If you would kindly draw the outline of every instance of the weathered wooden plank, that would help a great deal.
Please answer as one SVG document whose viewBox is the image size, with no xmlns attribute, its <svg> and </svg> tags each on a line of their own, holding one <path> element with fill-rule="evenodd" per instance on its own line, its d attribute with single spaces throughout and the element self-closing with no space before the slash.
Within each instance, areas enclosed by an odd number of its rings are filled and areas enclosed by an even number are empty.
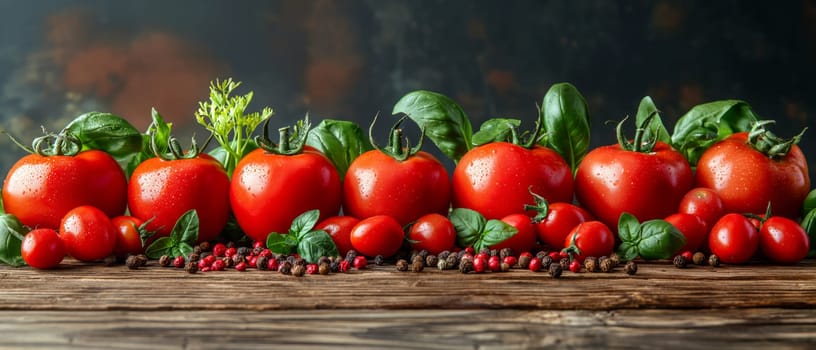
<svg viewBox="0 0 816 350">
<path fill-rule="evenodd" d="M 1 311 L 0 349 L 60 348 L 109 349 L 220 349 L 228 348 L 261 349 L 349 348 L 354 349 L 517 349 L 550 347 L 569 348 L 623 348 L 627 349 L 658 348 L 742 349 L 746 348 L 803 349 L 816 347 L 816 310 L 765 309 L 677 310 L 644 310 L 591 311 L 501 310 L 365 310 L 227 311 Z"/>
</svg>

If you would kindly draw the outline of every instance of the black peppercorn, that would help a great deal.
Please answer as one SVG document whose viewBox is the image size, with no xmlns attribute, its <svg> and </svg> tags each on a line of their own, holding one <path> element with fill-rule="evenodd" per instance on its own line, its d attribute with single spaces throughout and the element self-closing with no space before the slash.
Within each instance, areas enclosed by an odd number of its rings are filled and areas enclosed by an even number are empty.
<svg viewBox="0 0 816 350">
<path fill-rule="evenodd" d="M 374 259 L 374 263 L 376 266 L 380 266 L 384 265 L 385 261 L 385 258 L 381 255 L 377 255 Z"/>
<path fill-rule="evenodd" d="M 619 255 L 616 253 L 614 252 L 609 255 L 609 259 L 611 260 L 613 264 L 613 268 L 617 267 L 621 264 L 621 260 Z"/>
<path fill-rule="evenodd" d="M 546 251 L 540 251 L 536 253 L 535 257 L 541 260 L 545 257 L 543 256 L 549 256 L 548 252 Z"/>
<path fill-rule="evenodd" d="M 692 260 L 695 265 L 702 265 L 706 262 L 706 258 L 704 253 L 700 252 L 697 252 L 693 254 Z"/>
<path fill-rule="evenodd" d="M 458 251 L 456 254 L 457 259 L 460 260 L 466 253 L 467 255 L 467 251 L 463 249 L 463 250 Z"/>
<path fill-rule="evenodd" d="M 529 265 L 532 258 L 530 255 L 524 254 L 526 255 L 523 255 L 519 256 L 518 260 L 518 264 L 520 268 L 524 269 L 528 268 Z"/>
<path fill-rule="evenodd" d="M 547 255 L 540 259 L 541 263 L 542 269 L 549 269 L 550 266 L 553 262 L 553 258 L 548 255 Z"/>
<path fill-rule="evenodd" d="M 166 255 L 162 255 L 159 259 L 159 265 L 162 267 L 166 267 L 170 266 L 172 262 L 172 258 L 170 256 Z"/>
<path fill-rule="evenodd" d="M 686 268 L 687 266 L 687 262 L 686 258 L 682 255 L 678 255 L 673 259 L 673 263 L 676 268 Z"/>
<path fill-rule="evenodd" d="M 494 256 L 498 256 L 499 254 L 499 250 L 495 249 L 491 249 L 490 251 L 490 255 L 489 255 L 490 257 Z"/>
<path fill-rule="evenodd" d="M 478 253 L 480 254 L 484 254 L 490 256 L 490 249 L 486 247 L 484 247 L 480 249 Z"/>
<path fill-rule="evenodd" d="M 416 261 L 411 264 L 411 271 L 416 273 L 421 272 L 424 270 L 424 266 L 425 266 L 424 262 L 420 261 Z"/>
<path fill-rule="evenodd" d="M 448 269 L 448 264 L 447 260 L 438 260 L 437 264 L 436 265 L 439 270 L 444 270 Z"/>
<path fill-rule="evenodd" d="M 606 273 L 611 271 L 614 269 L 614 265 L 613 261 L 609 258 L 604 258 L 600 260 L 599 261 L 599 266 L 601 271 Z"/>
<path fill-rule="evenodd" d="M 293 265 L 297 266 L 298 265 L 306 267 L 307 263 L 304 259 L 300 258 L 296 258 Z"/>
<path fill-rule="evenodd" d="M 198 266 L 197 262 L 191 261 L 189 261 L 185 264 L 184 269 L 187 273 L 194 274 L 197 272 L 198 272 Z"/>
<path fill-rule="evenodd" d="M 200 254 L 204 252 L 205 251 L 201 249 L 201 247 L 197 245 L 193 249 L 193 253 L 198 254 Z"/>
<path fill-rule="evenodd" d="M 559 261 L 559 265 L 561 266 L 562 270 L 567 270 L 569 269 L 570 259 L 568 258 L 561 258 Z"/>
<path fill-rule="evenodd" d="M 340 268 L 340 260 L 334 260 L 336 261 L 332 261 L 329 265 L 331 272 L 339 272 Z"/>
<path fill-rule="evenodd" d="M 112 266 L 116 265 L 117 261 L 117 260 L 116 256 L 112 255 L 105 257 L 104 261 L 103 261 L 105 266 Z"/>
<path fill-rule="evenodd" d="M 200 254 L 195 253 L 191 253 L 187 258 L 187 261 L 193 261 L 197 262 L 201 257 L 200 258 Z"/>
<path fill-rule="evenodd" d="M 714 254 L 712 254 L 709 256 L 708 263 L 709 265 L 713 267 L 718 267 L 720 264 L 720 260 L 718 256 Z"/>
<path fill-rule="evenodd" d="M 248 247 L 243 246 L 238 248 L 237 249 L 237 254 L 240 255 L 245 256 L 249 255 L 250 250 L 249 249 Z"/>
<path fill-rule="evenodd" d="M 253 255 L 258 255 L 265 249 L 259 246 L 254 248 L 253 247 L 252 253 L 253 251 Z"/>
<path fill-rule="evenodd" d="M 324 256 L 320 256 L 322 257 L 319 257 L 316 263 L 318 264 L 316 265 L 320 265 L 324 263 L 328 265 L 331 261 L 328 257 Z"/>
<path fill-rule="evenodd" d="M 409 266 L 409 265 L 407 261 L 403 259 L 399 259 L 396 263 L 396 267 L 397 271 L 404 272 L 408 270 Z"/>
<path fill-rule="evenodd" d="M 294 265 L 291 270 L 291 274 L 296 277 L 300 277 L 304 276 L 306 271 L 306 267 L 303 265 Z"/>
<path fill-rule="evenodd" d="M 358 254 L 357 254 L 356 250 L 352 249 L 351 249 L 346 253 L 345 260 L 347 261 L 351 264 Z"/>
<path fill-rule="evenodd" d="M 423 264 L 424 266 L 425 262 L 425 258 L 424 258 L 420 255 L 418 254 L 413 256 L 411 262 L 412 264 L 418 262 Z"/>
<path fill-rule="evenodd" d="M 284 261 L 278 268 L 278 271 L 282 274 L 287 275 L 291 274 L 293 269 L 293 265 L 288 261 Z"/>
<path fill-rule="evenodd" d="M 589 272 L 597 272 L 598 270 L 598 260 L 594 257 L 586 257 L 584 261 L 584 268 Z"/>
<path fill-rule="evenodd" d="M 256 268 L 259 270 L 264 270 L 262 271 L 268 270 L 268 266 L 269 258 L 265 256 L 261 255 L 263 256 L 258 256 L 256 259 Z"/>
<path fill-rule="evenodd" d="M 508 247 L 506 248 L 502 248 L 499 253 L 499 256 L 501 260 L 503 260 L 508 256 L 514 256 L 514 253 L 512 249 Z"/>
<path fill-rule="evenodd" d="M 553 278 L 560 278 L 562 274 L 563 270 L 561 265 L 559 264 L 551 264 L 548 270 L 549 275 Z"/>
<path fill-rule="evenodd" d="M 637 272 L 638 268 L 637 264 L 633 261 L 629 261 L 624 267 L 624 272 L 629 275 L 635 275 Z"/>
<path fill-rule="evenodd" d="M 459 259 L 456 254 L 449 254 L 445 260 L 447 263 L 447 268 L 452 269 L 453 269 L 458 267 Z"/>
<path fill-rule="evenodd" d="M 198 246 L 201 250 L 203 252 L 209 251 L 211 250 L 211 246 L 209 242 L 205 241 L 203 242 L 201 242 Z"/>
<path fill-rule="evenodd" d="M 231 257 L 222 257 L 221 259 L 224 263 L 226 267 L 230 268 L 235 266 L 235 264 Z"/>
<path fill-rule="evenodd" d="M 243 255 L 237 254 L 235 255 L 233 255 L 231 259 L 233 260 L 233 265 L 237 265 L 243 262 L 245 262 L 245 258 Z"/>
<path fill-rule="evenodd" d="M 328 262 L 323 262 L 318 265 L 318 273 L 321 275 L 328 275 L 330 271 L 330 266 Z"/>
<path fill-rule="evenodd" d="M 425 264 L 427 266 L 436 266 L 439 260 L 436 255 L 429 255 L 426 257 Z"/>
<path fill-rule="evenodd" d="M 510 269 L 511 268 L 509 264 L 504 262 L 503 261 L 500 265 L 500 271 L 503 272 L 508 272 Z"/>
<path fill-rule="evenodd" d="M 451 254 L 450 251 L 446 251 L 448 250 L 444 251 L 443 251 L 438 254 L 437 257 L 440 260 L 446 260 L 449 255 Z"/>
<path fill-rule="evenodd" d="M 465 273 L 465 274 L 473 271 L 473 262 L 469 259 L 465 259 L 460 261 L 459 266 L 459 270 L 461 273 Z"/>
</svg>

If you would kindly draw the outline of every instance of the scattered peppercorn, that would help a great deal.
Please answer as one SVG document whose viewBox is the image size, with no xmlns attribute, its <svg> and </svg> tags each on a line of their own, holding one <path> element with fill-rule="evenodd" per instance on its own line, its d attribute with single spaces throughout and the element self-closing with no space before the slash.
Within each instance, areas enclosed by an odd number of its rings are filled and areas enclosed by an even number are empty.
<svg viewBox="0 0 816 350">
<path fill-rule="evenodd" d="M 178 256 L 173 259 L 173 266 L 177 268 L 183 268 L 185 265 L 185 258 L 182 256 Z"/>
<path fill-rule="evenodd" d="M 203 251 L 200 246 L 199 247 L 198 245 L 193 248 L 193 253 L 197 254 L 201 254 Z"/>
<path fill-rule="evenodd" d="M 614 264 L 610 258 L 604 258 L 600 260 L 599 261 L 600 269 L 601 271 L 606 273 L 612 271 L 614 268 Z"/>
<path fill-rule="evenodd" d="M 104 261 L 103 261 L 105 266 L 112 266 L 116 265 L 117 260 L 116 256 L 112 255 L 105 257 Z"/>
<path fill-rule="evenodd" d="M 213 255 L 217 257 L 221 257 L 225 256 L 226 252 L 227 249 L 225 245 L 221 243 L 216 243 L 212 248 Z"/>
<path fill-rule="evenodd" d="M 330 271 L 330 266 L 328 262 L 323 262 L 318 265 L 318 273 L 321 275 L 328 275 Z"/>
<path fill-rule="evenodd" d="M 551 264 L 548 270 L 549 275 L 553 278 L 560 278 L 562 274 L 563 270 L 560 264 Z"/>
<path fill-rule="evenodd" d="M 439 260 L 437 256 L 435 255 L 429 255 L 426 257 L 425 264 L 427 266 L 431 266 L 429 267 L 436 266 Z"/>
<path fill-rule="evenodd" d="M 517 265 L 518 261 L 518 260 L 515 256 L 509 255 L 503 258 L 502 259 L 502 263 L 506 263 L 507 264 L 512 268 L 512 267 Z"/>
<path fill-rule="evenodd" d="M 364 257 L 366 256 L 359 255 L 354 259 L 353 263 L 353 267 L 358 270 L 361 270 L 366 268 L 368 263 L 366 258 Z"/>
<path fill-rule="evenodd" d="M 685 256 L 681 254 L 674 257 L 673 262 L 673 263 L 676 268 L 686 268 L 688 262 Z"/>
<path fill-rule="evenodd" d="M 411 264 L 411 271 L 415 273 L 423 272 L 425 264 L 423 262 L 419 261 L 416 261 Z"/>
<path fill-rule="evenodd" d="M 236 265 L 235 264 L 235 269 L 240 272 L 242 272 L 246 271 L 247 267 L 247 265 L 245 262 L 241 262 Z"/>
<path fill-rule="evenodd" d="M 609 259 L 612 261 L 613 265 L 613 268 L 620 266 L 621 262 L 620 256 L 617 253 L 613 252 L 609 255 Z"/>
<path fill-rule="evenodd" d="M 505 262 L 502 262 L 500 265 L 500 271 L 503 272 L 507 272 L 510 270 L 511 266 L 511 265 Z"/>
<path fill-rule="evenodd" d="M 266 269 L 270 271 L 277 271 L 279 267 L 279 265 L 282 261 L 283 260 L 273 259 L 269 259 L 266 265 Z"/>
<path fill-rule="evenodd" d="M 126 266 L 130 269 L 138 269 L 142 264 L 139 257 L 136 255 L 129 255 L 126 261 Z M 106 261 L 108 260 L 106 257 Z"/>
<path fill-rule="evenodd" d="M 291 270 L 291 274 L 296 277 L 301 277 L 305 275 L 306 271 L 306 267 L 302 265 L 294 265 Z"/>
<path fill-rule="evenodd" d="M 260 256 L 256 258 L 255 266 L 256 265 L 257 270 L 268 270 L 268 264 L 270 259 L 264 256 Z"/>
<path fill-rule="evenodd" d="M 197 262 L 193 261 L 190 261 L 185 264 L 184 269 L 187 273 L 194 274 L 197 272 L 198 272 L 198 266 Z"/>
<path fill-rule="evenodd" d="M 569 265 L 569 270 L 574 273 L 579 273 L 582 267 L 581 263 L 577 260 L 573 260 Z"/>
<path fill-rule="evenodd" d="M 356 250 L 352 249 L 348 250 L 345 257 L 345 260 L 351 262 L 355 259 L 358 254 L 357 254 Z"/>
<path fill-rule="evenodd" d="M 523 269 L 528 268 L 532 258 L 533 257 L 529 255 L 521 254 L 518 259 L 518 263 L 519 267 Z"/>
<path fill-rule="evenodd" d="M 211 246 L 209 242 L 205 241 L 203 242 L 201 242 L 198 246 L 201 250 L 202 251 L 209 251 L 211 248 Z"/>
<path fill-rule="evenodd" d="M 705 263 L 706 259 L 705 254 L 701 252 L 695 252 L 692 258 L 692 262 L 696 265 L 702 265 Z"/>
<path fill-rule="evenodd" d="M 447 263 L 447 268 L 454 269 L 458 267 L 459 262 L 458 255 L 456 254 L 449 254 L 447 258 L 445 260 Z"/>
<path fill-rule="evenodd" d="M 548 270 L 550 266 L 553 262 L 553 259 L 548 255 L 541 259 L 542 269 Z"/>
<path fill-rule="evenodd" d="M 633 261 L 629 261 L 624 267 L 624 272 L 629 275 L 635 275 L 637 272 L 638 268 L 637 264 Z"/>
<path fill-rule="evenodd" d="M 399 259 L 396 263 L 396 267 L 397 271 L 404 272 L 408 270 L 409 266 L 408 262 L 404 259 Z"/>
<path fill-rule="evenodd" d="M 544 256 L 546 256 L 550 254 L 546 251 L 540 251 L 536 253 L 535 257 L 539 258 L 539 260 L 542 260 Z"/>
<path fill-rule="evenodd" d="M 478 253 L 480 254 L 484 254 L 489 256 L 491 252 L 490 248 L 484 247 L 480 249 Z"/>
<path fill-rule="evenodd" d="M 720 261 L 719 257 L 715 254 L 711 254 L 709 257 L 708 262 L 709 265 L 713 267 L 717 267 L 720 265 Z"/>
<path fill-rule="evenodd" d="M 449 255 L 451 255 L 450 251 L 446 251 L 448 250 L 444 251 L 443 251 L 438 254 L 437 257 L 440 260 L 445 260 L 447 259 Z"/>
<path fill-rule="evenodd" d="M 158 261 L 160 266 L 162 267 L 166 267 L 170 266 L 171 262 L 172 262 L 170 256 L 166 255 L 162 255 L 159 259 Z"/>
<path fill-rule="evenodd" d="M 598 260 L 594 257 L 586 257 L 584 261 L 584 268 L 589 272 L 593 273 L 598 271 Z"/>
<path fill-rule="evenodd" d="M 487 264 L 487 259 L 483 256 L 479 256 L 473 260 L 473 271 L 477 273 L 481 273 L 485 272 Z"/>
<path fill-rule="evenodd" d="M 232 248 L 236 248 L 236 246 L 235 242 L 231 241 L 230 241 L 226 243 L 226 247 L 229 249 Z"/>
<path fill-rule="evenodd" d="M 376 266 L 380 266 L 384 265 L 385 261 L 385 258 L 381 255 L 377 255 L 374 259 L 374 263 Z"/>
<path fill-rule="evenodd" d="M 459 262 L 459 270 L 461 273 L 465 273 L 465 274 L 473 271 L 474 270 L 474 266 L 473 262 L 469 259 L 464 259 Z"/>
<path fill-rule="evenodd" d="M 506 247 L 507 248 L 502 248 L 499 252 L 499 256 L 502 261 L 507 257 L 510 256 L 514 256 L 514 252 L 513 252 L 512 248 Z"/>
<path fill-rule="evenodd" d="M 231 257 L 232 261 L 233 259 L 233 264 L 237 266 L 239 264 L 246 261 L 244 256 L 239 254 L 236 254 Z"/>
<path fill-rule="evenodd" d="M 341 272 L 346 273 L 347 273 L 351 266 L 351 263 L 347 260 L 343 260 L 342 262 L 341 260 L 339 267 Z"/>
<path fill-rule="evenodd" d="M 250 251 L 248 247 L 241 246 L 243 247 L 237 247 L 237 252 L 236 252 L 238 255 L 245 256 L 249 255 Z"/>
<path fill-rule="evenodd" d="M 318 271 L 318 265 L 316 264 L 307 264 L 306 267 L 306 274 L 313 275 L 317 273 Z"/>
<path fill-rule="evenodd" d="M 258 256 L 264 249 L 266 249 L 261 246 L 257 246 L 252 249 L 252 254 Z"/>
<path fill-rule="evenodd" d="M 191 253 L 187 258 L 188 262 L 189 261 L 197 262 L 200 258 L 200 254 L 195 253 Z"/>
<path fill-rule="evenodd" d="M 561 258 L 559 261 L 560 266 L 561 264 L 562 271 L 565 270 L 569 270 L 570 260 L 569 258 Z"/>
<path fill-rule="evenodd" d="M 340 261 L 338 260 L 334 260 L 336 261 L 332 261 L 329 266 L 330 266 L 330 270 L 335 273 L 340 271 Z"/>
<path fill-rule="evenodd" d="M 489 270 L 493 272 L 497 272 L 501 271 L 501 260 L 499 256 L 497 255 L 493 255 L 495 256 L 491 256 L 488 260 L 487 266 Z"/>
<path fill-rule="evenodd" d="M 530 259 L 530 261 L 528 265 L 528 269 L 533 272 L 537 272 L 540 271 L 541 267 L 541 260 L 535 257 Z"/>
<path fill-rule="evenodd" d="M 219 260 L 222 260 L 227 268 L 233 267 L 235 264 L 233 260 L 229 257 L 225 257 L 227 256 L 224 257 Z"/>
<path fill-rule="evenodd" d="M 440 270 L 444 270 L 448 269 L 448 264 L 447 260 L 438 260 L 436 267 Z"/>
<path fill-rule="evenodd" d="M 222 260 L 224 259 L 218 259 L 214 261 L 211 266 L 211 270 L 216 271 L 222 271 L 226 269 L 226 263 Z"/>
<path fill-rule="evenodd" d="M 288 275 L 292 273 L 292 269 L 293 267 L 291 263 L 287 261 L 285 261 L 279 265 L 278 270 L 281 274 Z"/>
<path fill-rule="evenodd" d="M 411 259 L 411 263 L 419 262 L 424 264 L 425 262 L 425 258 L 417 254 L 418 255 L 413 255 Z"/>
</svg>

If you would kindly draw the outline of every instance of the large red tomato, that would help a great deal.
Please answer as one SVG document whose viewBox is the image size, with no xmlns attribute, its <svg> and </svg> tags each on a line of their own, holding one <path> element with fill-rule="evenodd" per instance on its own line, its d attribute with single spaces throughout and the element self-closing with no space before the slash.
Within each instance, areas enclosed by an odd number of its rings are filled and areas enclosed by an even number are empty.
<svg viewBox="0 0 816 350">
<path fill-rule="evenodd" d="M 548 148 L 537 146 L 530 149 L 508 142 L 493 142 L 471 149 L 461 159 L 453 172 L 453 201 L 455 207 L 472 209 L 482 214 L 488 219 L 498 219 L 514 213 L 525 213 L 524 206 L 534 204 L 530 191 L 537 193 L 551 202 L 573 202 L 573 181 L 571 169 L 559 154 Z"/>
<path fill-rule="evenodd" d="M 200 224 L 198 241 L 210 241 L 217 237 L 225 226 L 229 215 L 229 204 L 228 200 L 229 178 L 220 163 L 210 156 L 203 154 L 193 158 L 169 160 L 158 158 L 151 158 L 139 164 L 133 172 L 129 183 L 128 202 L 131 215 L 145 222 L 152 219 L 145 229 L 157 232 L 153 239 L 169 235 L 176 222 L 183 214 L 191 209 L 195 209 L 198 215 Z"/>
<path fill-rule="evenodd" d="M 675 212 L 681 199 L 692 187 L 693 181 L 691 168 L 683 156 L 669 145 L 658 141 L 651 151 L 641 152 L 625 150 L 618 144 L 596 148 L 585 156 L 577 170 L 575 181 L 577 200 L 601 221 L 610 227 L 616 227 L 620 216 L 624 211 L 632 214 L 640 221 L 663 218 Z"/>
<path fill-rule="evenodd" d="M 341 184 L 337 170 L 328 158 L 312 148 L 306 147 L 302 152 L 290 155 L 274 153 L 261 148 L 253 151 L 239 161 L 236 168 L 230 185 L 229 200 L 239 225 L 249 237 L 257 241 L 265 242 L 268 234 L 272 232 L 283 233 L 287 232 L 293 220 L 302 213 L 315 209 L 320 210 L 320 220 L 336 215 L 340 211 L 341 197 Z"/>
<path fill-rule="evenodd" d="M 63 216 L 73 208 L 84 205 L 89 205 L 99 208 L 108 216 L 118 216 L 124 213 L 127 200 L 127 180 L 125 174 L 113 158 L 105 152 L 97 150 L 89 150 L 78 153 L 74 156 L 64 155 L 47 156 L 36 154 L 27 155 L 12 166 L 5 180 L 2 191 L 3 204 L 6 212 L 15 215 L 25 226 L 57 229 Z"/>
<path fill-rule="evenodd" d="M 726 212 L 764 214 L 770 201 L 773 215 L 790 218 L 798 218 L 803 200 L 810 189 L 810 183 L 806 159 L 798 146 L 793 145 L 786 155 L 773 158 L 757 150 L 750 144 L 747 131 L 734 134 L 712 146 L 703 153 L 697 165 L 696 181 L 698 186 L 711 188 L 719 195 L 724 205 Z"/>
</svg>

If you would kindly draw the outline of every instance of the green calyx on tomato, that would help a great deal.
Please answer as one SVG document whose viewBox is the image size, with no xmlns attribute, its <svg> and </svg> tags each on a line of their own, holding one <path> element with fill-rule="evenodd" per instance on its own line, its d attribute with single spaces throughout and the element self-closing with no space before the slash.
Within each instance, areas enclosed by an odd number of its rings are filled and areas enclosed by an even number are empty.
<svg viewBox="0 0 816 350">
<path fill-rule="evenodd" d="M 616 252 L 625 260 L 631 260 L 639 256 L 645 260 L 666 259 L 671 258 L 686 242 L 684 235 L 671 224 L 661 219 L 650 220 L 642 223 L 639 223 L 636 217 L 628 213 L 621 214 L 618 226 L 618 232 L 621 242 Z"/>
<path fill-rule="evenodd" d="M 374 140 L 373 133 L 375 122 L 376 124 L 377 116 L 376 114 L 369 128 L 369 140 L 373 148 L 393 158 L 398 161 L 402 162 L 418 153 L 421 149 L 425 135 L 425 128 L 420 125 L 420 138 L 417 144 L 413 147 L 411 147 L 409 139 L 404 135 L 401 126 L 404 120 L 408 118 L 408 114 L 403 116 L 391 127 L 389 134 L 389 139 L 386 147 L 379 147 Z"/>
<path fill-rule="evenodd" d="M 618 143 L 621 149 L 634 152 L 643 153 L 652 153 L 659 138 L 655 135 L 651 135 L 655 132 L 649 132 L 649 125 L 658 114 L 658 111 L 654 110 L 645 119 L 638 121 L 634 137 L 631 142 L 626 136 L 623 131 L 623 125 L 629 117 L 627 116 L 616 125 L 616 132 Z"/>
<path fill-rule="evenodd" d="M 150 259 L 158 259 L 163 255 L 174 256 L 187 256 L 193 252 L 193 245 L 197 244 L 200 226 L 199 217 L 195 209 L 191 209 L 184 213 L 177 221 L 168 237 L 160 237 L 146 248 L 145 253 Z"/>
<path fill-rule="evenodd" d="M 753 123 L 748 135 L 748 143 L 755 149 L 772 159 L 780 159 L 787 156 L 793 146 L 798 144 L 807 128 L 806 126 L 801 132 L 790 139 L 786 140 L 776 135 L 765 128 L 765 125 L 776 123 L 772 120 L 764 120 Z"/>
<path fill-rule="evenodd" d="M 162 152 L 159 147 L 157 139 L 160 137 L 155 134 L 151 136 L 151 142 L 150 147 L 156 157 L 165 160 L 193 159 L 199 156 L 203 151 L 206 146 L 206 144 L 199 149 L 195 138 L 191 138 L 191 143 L 190 150 L 185 152 L 182 148 L 179 142 L 175 137 L 168 135 L 165 141 L 168 152 Z"/>
<path fill-rule="evenodd" d="M 549 213 L 549 202 L 542 196 L 532 191 L 532 185 L 528 189 L 534 200 L 534 205 L 525 204 L 524 207 L 525 212 L 530 210 L 535 211 L 536 215 L 531 219 L 532 223 L 537 224 L 541 222 L 546 219 Z"/>
<path fill-rule="evenodd" d="M 34 154 L 45 157 L 52 156 L 74 156 L 82 150 L 82 141 L 66 129 L 61 130 L 58 134 L 47 132 L 43 129 L 45 135 L 35 138 L 32 143 L 32 147 L 28 147 L 24 145 L 13 136 L 4 130 L 0 130 L 0 132 L 5 133 L 13 143 L 28 153 Z"/>
<path fill-rule="evenodd" d="M 486 220 L 486 218 L 474 210 L 463 208 L 457 208 L 452 210 L 449 218 L 456 230 L 457 240 L 457 245 L 461 247 L 473 247 L 475 251 L 480 251 L 481 249 L 501 243 L 514 236 L 519 231 L 514 227 L 507 223 L 497 219 Z"/>
<path fill-rule="evenodd" d="M 294 219 L 287 233 L 271 233 L 267 236 L 266 245 L 272 252 L 280 254 L 290 254 L 296 252 L 305 260 L 310 263 L 316 263 L 320 257 L 338 256 L 338 250 L 334 242 L 327 232 L 323 230 L 314 229 L 319 219 L 320 211 L 315 209 L 305 212 Z"/>
<path fill-rule="evenodd" d="M 293 127 L 285 126 L 278 129 L 279 133 L 279 141 L 276 145 L 269 137 L 269 119 L 266 120 L 263 127 L 263 134 L 260 136 L 256 136 L 255 141 L 258 147 L 270 153 L 289 156 L 302 153 L 306 142 L 311 125 L 308 114 L 307 114 L 304 119 L 297 122 Z"/>
</svg>

